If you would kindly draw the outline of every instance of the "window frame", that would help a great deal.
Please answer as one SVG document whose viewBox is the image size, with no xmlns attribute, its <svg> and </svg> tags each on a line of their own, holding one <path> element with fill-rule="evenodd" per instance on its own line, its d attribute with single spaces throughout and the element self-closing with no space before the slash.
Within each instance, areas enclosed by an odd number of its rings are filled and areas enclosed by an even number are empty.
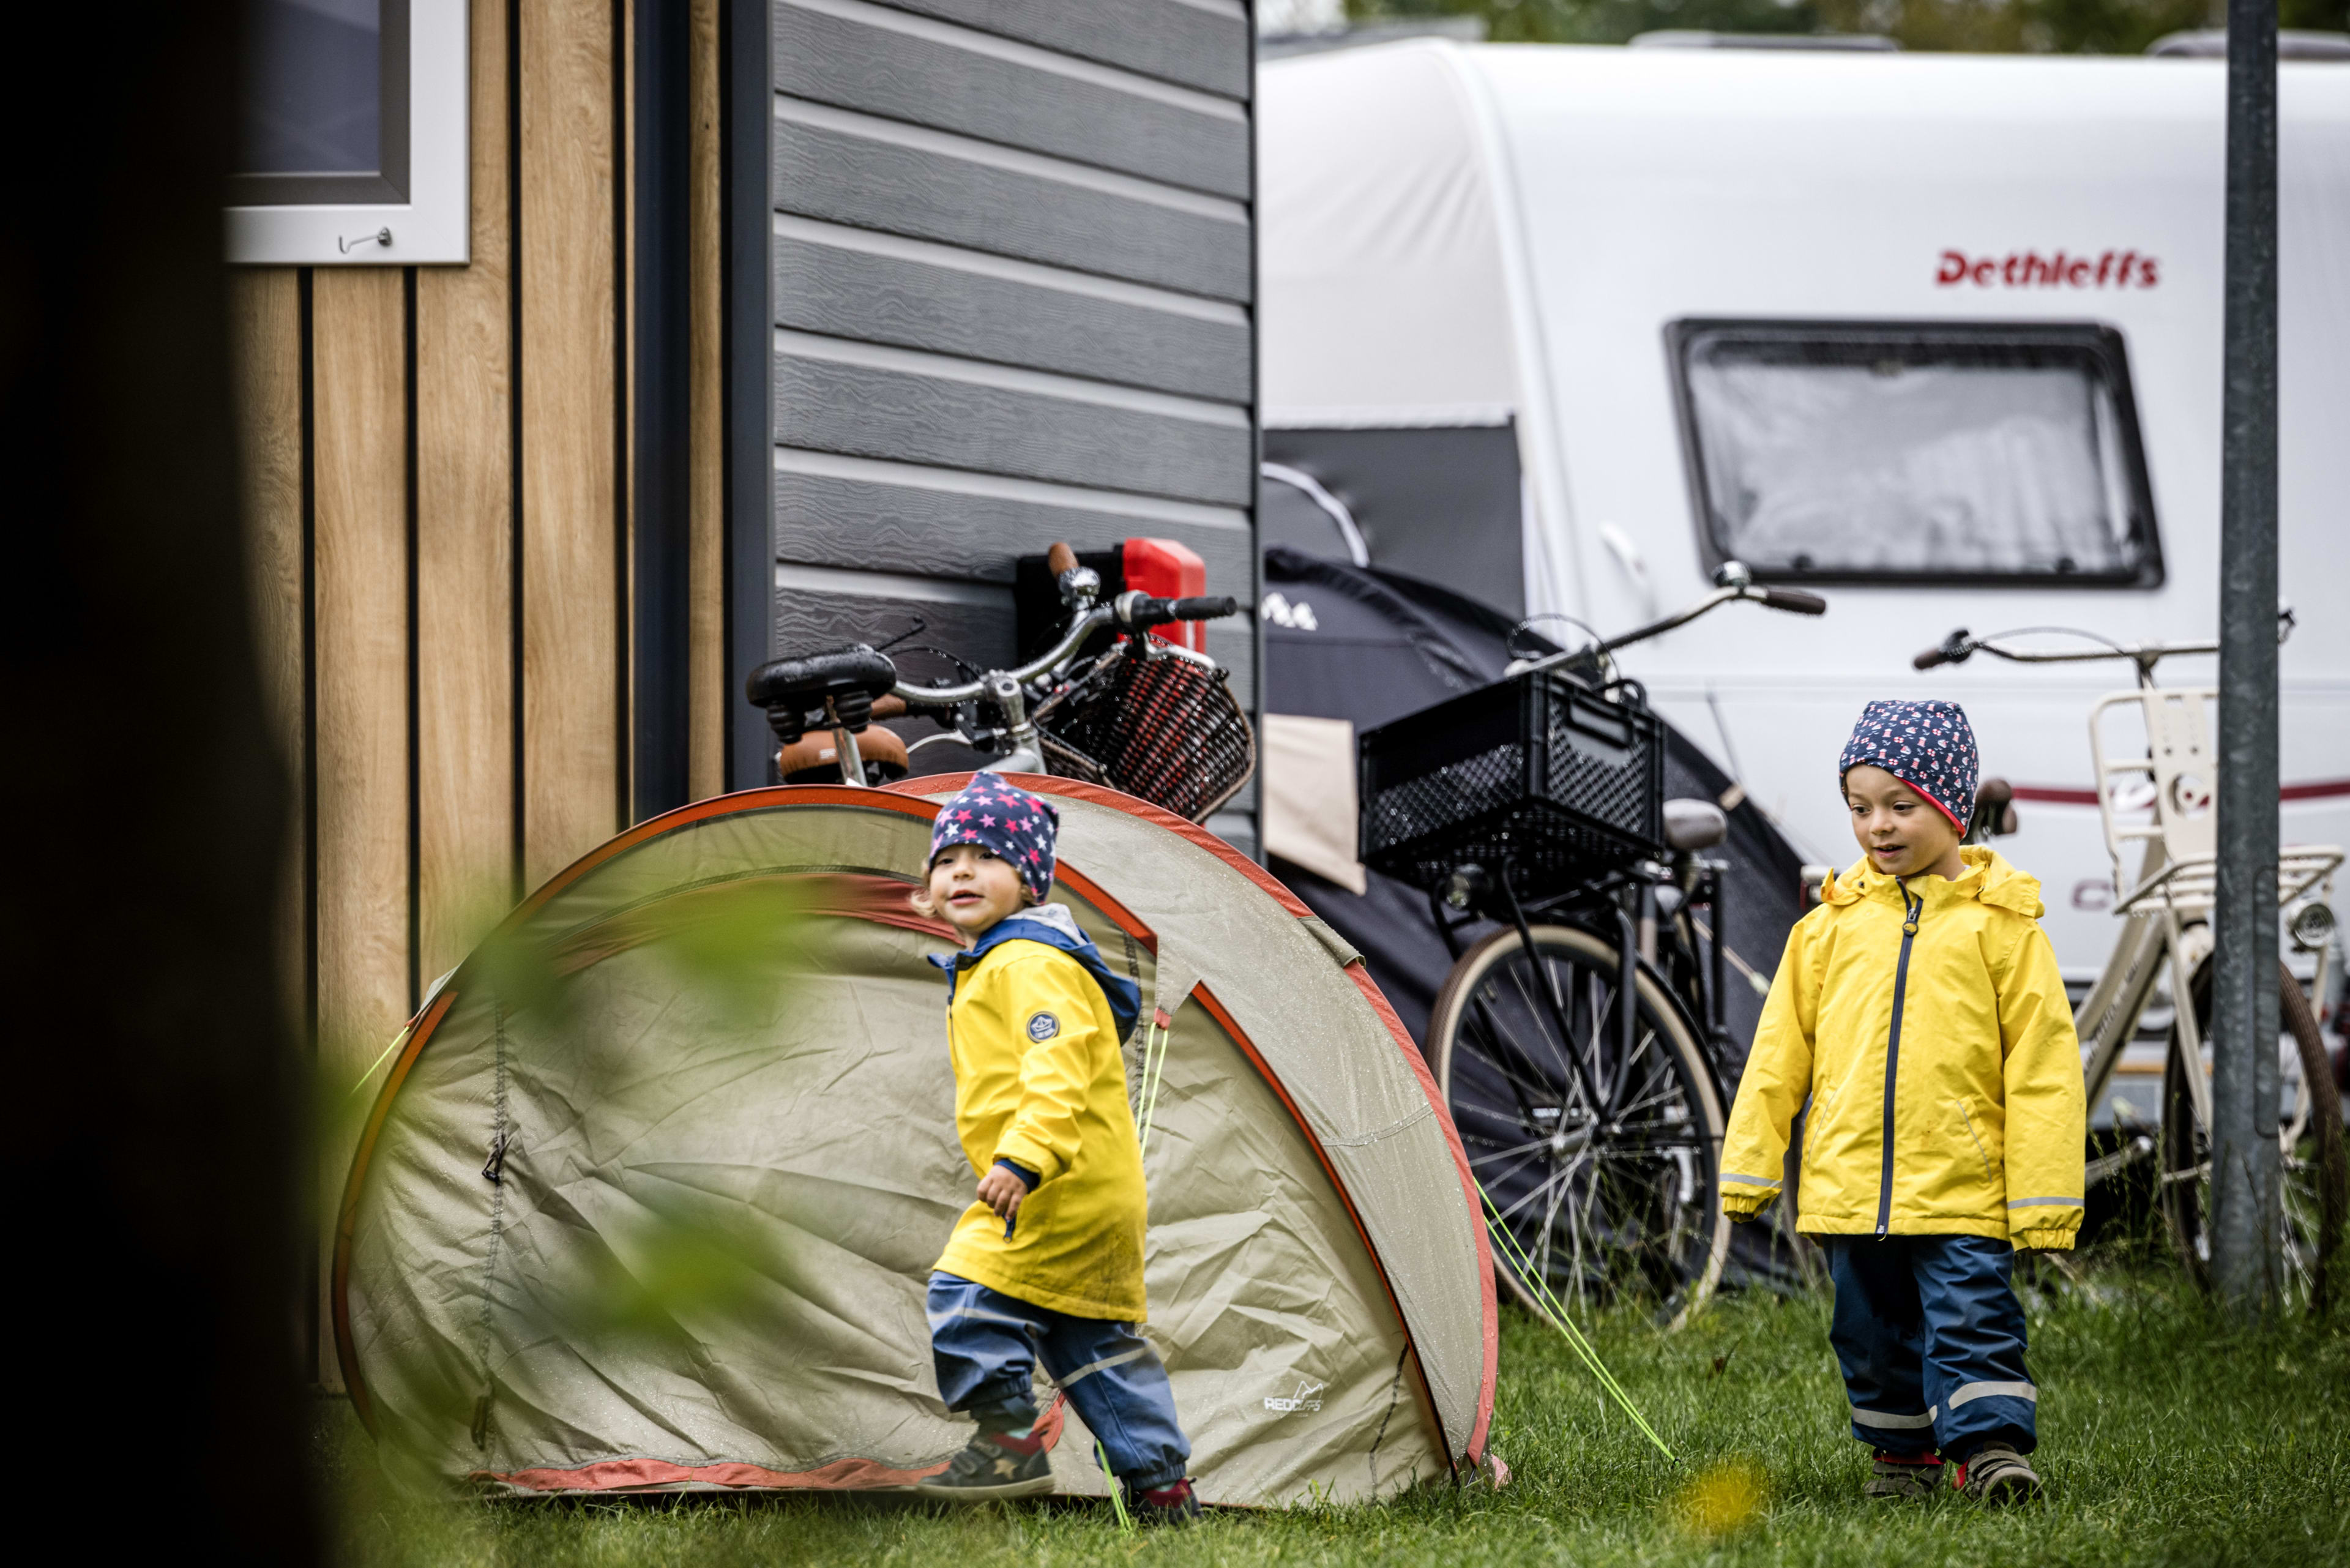
<svg viewBox="0 0 2350 1568">
<path fill-rule="evenodd" d="M 2081 354 L 2102 378 L 2113 399 L 2121 470 L 2131 504 L 2130 533 L 2140 552 L 2137 563 L 2127 570 L 2065 573 L 1941 569 L 1917 571 L 1747 564 L 1757 581 L 1866 587 L 2156 590 L 2167 580 L 2162 544 L 2123 333 L 2112 325 L 2093 321 L 1682 317 L 1667 323 L 1664 333 L 1685 475 L 1700 551 L 1709 572 L 1731 557 L 1712 508 L 1690 369 L 1690 354 L 1700 343 L 1725 336 L 1747 341 L 1882 346 L 1887 357 L 1913 357 L 1919 365 L 1937 362 L 1918 351 L 1942 347 L 2061 349 Z"/>
<path fill-rule="evenodd" d="M 226 258 L 231 265 L 391 265 L 470 262 L 469 6 L 466 0 L 381 0 L 381 169 L 372 173 L 234 174 L 224 217 Z"/>
</svg>

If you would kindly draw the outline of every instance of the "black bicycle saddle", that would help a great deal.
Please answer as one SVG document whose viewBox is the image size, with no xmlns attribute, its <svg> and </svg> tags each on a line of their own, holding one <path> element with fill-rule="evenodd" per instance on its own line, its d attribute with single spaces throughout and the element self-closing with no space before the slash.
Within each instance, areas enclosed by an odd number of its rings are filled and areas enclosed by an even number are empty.
<svg viewBox="0 0 2350 1568">
<path fill-rule="evenodd" d="M 861 732 L 870 721 L 873 701 L 894 688 L 898 675 L 893 661 L 871 647 L 861 642 L 844 649 L 772 660 L 754 670 L 746 680 L 746 699 L 764 710 L 781 743 L 790 744 L 809 728 L 828 722 L 824 711 L 829 701 L 833 717 L 852 732 Z"/>
</svg>

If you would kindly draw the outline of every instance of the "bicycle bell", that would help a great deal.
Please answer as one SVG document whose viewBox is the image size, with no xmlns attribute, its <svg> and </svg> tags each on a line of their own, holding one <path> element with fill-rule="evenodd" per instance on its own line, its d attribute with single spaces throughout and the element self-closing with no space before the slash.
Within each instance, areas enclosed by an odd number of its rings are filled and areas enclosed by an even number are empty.
<svg viewBox="0 0 2350 1568">
<path fill-rule="evenodd" d="M 2330 945 L 2335 934 L 2336 918 L 2329 904 L 2320 899 L 2310 899 L 2294 910 L 2289 919 L 2288 930 L 2295 945 L 2306 952 L 2321 952 Z"/>
<path fill-rule="evenodd" d="M 1442 885 L 1441 898 L 1447 906 L 1458 911 L 1469 910 L 1490 888 L 1490 877 L 1482 867 L 1472 863 L 1457 867 Z"/>
</svg>

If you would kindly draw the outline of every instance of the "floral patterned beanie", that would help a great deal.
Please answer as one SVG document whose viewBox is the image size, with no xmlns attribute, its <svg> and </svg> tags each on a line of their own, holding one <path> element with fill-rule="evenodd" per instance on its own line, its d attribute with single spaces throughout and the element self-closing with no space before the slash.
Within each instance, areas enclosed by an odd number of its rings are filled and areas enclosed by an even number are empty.
<svg viewBox="0 0 2350 1568">
<path fill-rule="evenodd" d="M 1839 760 L 1839 783 L 1856 765 L 1874 765 L 1884 769 L 1933 805 L 1963 835 L 1971 817 L 1980 774 L 1976 742 L 1962 709 L 1952 701 L 1884 700 L 1867 703 Z"/>
</svg>

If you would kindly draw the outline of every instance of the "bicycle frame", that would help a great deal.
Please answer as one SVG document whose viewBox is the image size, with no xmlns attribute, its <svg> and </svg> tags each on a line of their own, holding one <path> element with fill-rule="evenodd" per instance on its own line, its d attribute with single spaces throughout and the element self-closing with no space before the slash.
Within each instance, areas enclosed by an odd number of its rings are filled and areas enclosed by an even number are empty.
<svg viewBox="0 0 2350 1568">
<path fill-rule="evenodd" d="M 2184 1063 L 2199 1064 L 2203 1045 L 2189 984 L 2210 949 L 2208 926 L 2200 919 L 2216 901 L 2216 756 L 2211 746 L 2219 692 L 2211 688 L 2162 689 L 2156 682 L 2156 669 L 2168 657 L 2217 653 L 2217 643 L 2103 645 L 2080 650 L 2016 648 L 2002 641 L 2016 632 L 1976 639 L 1961 629 L 1912 661 L 1920 670 L 1963 661 L 1978 650 L 2013 663 L 2078 663 L 2126 659 L 2137 669 L 2137 688 L 2102 697 L 2090 709 L 2088 731 L 2096 797 L 2123 929 L 2075 1019 L 2085 1051 L 2085 1083 L 2089 1105 L 2100 1102 L 2168 968 L 2178 1049 Z M 2328 846 L 2291 847 L 2280 854 L 2276 886 L 2280 909 L 2314 890 L 2329 890 L 2332 873 L 2344 858 L 2343 850 Z M 2145 731 L 2142 753 L 2116 756 L 2107 727 L 2116 714 L 2136 711 Z M 2200 1126 L 2212 1125 L 2211 1086 L 2201 1071 L 2186 1072 L 2188 1094 Z M 2118 787 L 2132 778 L 2147 782 L 2145 821 L 2117 803 Z M 2153 1147 L 2094 1161 L 2087 1179 L 2093 1186 Z M 2290 635 L 2293 618 L 2288 609 L 2280 615 L 2279 641 Z M 2132 846 L 2141 850 L 2134 873 L 2126 862 Z"/>
</svg>

